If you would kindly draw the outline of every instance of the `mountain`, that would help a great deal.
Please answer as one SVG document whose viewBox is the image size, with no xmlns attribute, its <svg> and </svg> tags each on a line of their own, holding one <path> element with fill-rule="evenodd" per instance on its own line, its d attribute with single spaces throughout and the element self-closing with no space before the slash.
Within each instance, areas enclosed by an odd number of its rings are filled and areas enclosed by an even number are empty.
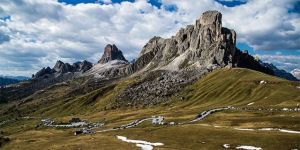
<svg viewBox="0 0 300 150">
<path fill-rule="evenodd" d="M 147 56 L 153 57 L 149 61 L 149 65 L 144 70 L 158 69 L 174 71 L 185 70 L 211 70 L 217 68 L 228 66 L 229 67 L 243 67 L 268 73 L 272 75 L 272 71 L 262 66 L 250 55 L 246 52 L 242 52 L 236 48 L 236 34 L 234 30 L 222 27 L 222 13 L 215 11 L 208 11 L 203 13 L 200 19 L 198 19 L 194 25 L 189 25 L 185 28 L 180 29 L 175 36 L 168 39 L 164 39 L 159 37 L 154 37 L 145 45 L 140 54 L 140 58 Z"/>
<path fill-rule="evenodd" d="M 7 85 L 16 83 L 21 82 L 19 80 L 11 78 L 4 77 L 0 77 L 0 87 Z"/>
<path fill-rule="evenodd" d="M 30 79 L 29 77 L 21 76 L 1 76 L 0 74 L 0 86 L 4 86 L 6 85 L 13 84 L 26 80 Z"/>
<path fill-rule="evenodd" d="M 299 80 L 300 80 L 300 69 L 295 69 L 291 71 L 291 74 Z"/>
<path fill-rule="evenodd" d="M 121 74 L 122 73 L 120 71 L 119 73 L 119 68 L 123 68 L 127 66 L 128 66 L 129 62 L 127 61 L 123 55 L 122 51 L 118 49 L 116 45 L 113 45 L 109 44 L 105 46 L 103 54 L 101 58 L 98 62 L 97 64 L 96 64 L 89 70 L 85 73 L 84 72 L 83 76 L 87 76 L 92 75 L 97 78 L 111 78 Z M 124 73 L 121 75 L 125 75 L 125 73 Z"/>
<path fill-rule="evenodd" d="M 1 77 L 7 78 L 14 79 L 21 81 L 25 80 L 29 80 L 31 78 L 24 76 L 1 76 L 0 74 L 0 78 Z"/>
<path fill-rule="evenodd" d="M 122 51 L 118 49 L 116 45 L 112 44 L 114 45 L 109 44 L 107 45 L 106 46 L 104 50 L 104 52 L 101 58 L 98 62 L 99 63 L 103 64 L 113 60 L 121 60 L 127 62 L 127 61 L 123 55 Z"/>
<path fill-rule="evenodd" d="M 48 68 L 44 68 L 39 71 L 32 77 L 33 79 L 48 78 L 54 77 L 56 78 L 65 74 L 69 73 L 78 74 L 83 73 L 90 69 L 92 67 L 92 63 L 89 62 L 85 60 L 81 62 L 77 62 L 72 65 L 68 64 L 70 63 L 65 63 L 59 60 L 58 60 L 53 68 L 47 67 Z"/>
<path fill-rule="evenodd" d="M 150 105 L 163 102 L 169 96 L 181 90 L 186 86 L 201 78 L 205 75 L 214 70 L 225 67 L 229 68 L 236 67 L 248 68 L 269 74 L 274 76 L 274 71 L 263 65 L 252 57 L 247 51 L 242 51 L 236 48 L 236 34 L 234 30 L 222 27 L 222 14 L 217 11 L 207 11 L 197 20 L 194 25 L 189 25 L 179 30 L 176 35 L 166 39 L 154 36 L 142 49 L 138 57 L 134 62 L 130 63 L 125 59 L 121 50 L 115 44 L 109 44 L 105 46 L 103 54 L 97 64 L 93 65 L 89 61 L 77 62 L 73 64 L 65 63 L 58 60 L 53 68 L 49 67 L 43 68 L 34 75 L 31 81 L 25 84 L 20 85 L 18 89 L 5 89 L 1 95 L 6 95 L 5 99 L 13 100 L 28 96 L 41 89 L 60 83 L 79 78 L 83 78 L 88 79 L 87 83 L 91 86 L 87 89 L 94 89 L 101 86 L 95 83 L 113 80 L 135 76 L 140 76 L 146 80 L 127 87 L 119 97 L 118 99 L 129 99 L 135 101 L 136 104 Z M 159 77 L 159 80 L 148 80 L 148 76 L 151 78 Z M 19 90 L 19 95 L 11 94 Z"/>
<path fill-rule="evenodd" d="M 185 28 L 180 29 L 175 36 L 167 39 L 159 37 L 153 37 L 142 49 L 139 56 L 135 62 L 126 66 L 119 68 L 115 76 L 121 77 L 119 76 L 129 75 L 138 72 L 147 72 L 155 70 L 178 71 L 182 73 L 190 72 L 205 72 L 224 67 L 242 67 L 260 71 L 273 75 L 274 74 L 272 70 L 263 66 L 250 55 L 246 52 L 243 52 L 236 48 L 236 35 L 235 31 L 224 27 L 222 27 L 222 14 L 216 11 L 208 11 L 203 13 L 202 17 L 196 21 L 195 25 L 189 25 Z M 103 58 L 107 57 L 104 54 Z"/>
<path fill-rule="evenodd" d="M 267 68 L 271 69 L 274 73 L 275 76 L 283 78 L 289 80 L 294 81 L 298 81 L 298 80 L 294 74 L 293 73 L 289 73 L 282 69 L 278 69 L 277 67 L 270 63 L 266 63 L 261 61 L 259 61 L 261 65 L 265 66 Z M 295 70 L 295 74 L 297 74 L 296 72 Z"/>
</svg>

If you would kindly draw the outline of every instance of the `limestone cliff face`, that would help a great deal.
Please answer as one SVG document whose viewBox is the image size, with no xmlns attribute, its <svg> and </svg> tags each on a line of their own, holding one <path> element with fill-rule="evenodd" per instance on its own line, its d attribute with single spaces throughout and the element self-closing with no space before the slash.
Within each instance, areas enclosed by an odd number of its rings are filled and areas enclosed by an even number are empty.
<svg viewBox="0 0 300 150">
<path fill-rule="evenodd" d="M 106 46 L 104 50 L 104 52 L 101 58 L 98 62 L 99 63 L 103 64 L 113 60 L 120 60 L 124 61 L 128 62 L 127 61 L 123 55 L 122 51 L 118 49 L 116 45 L 112 44 L 114 45 L 109 44 L 107 45 Z"/>
<path fill-rule="evenodd" d="M 151 66 L 147 66 L 150 68 L 156 68 L 164 70 L 171 70 L 176 71 L 181 70 L 201 68 L 206 68 L 210 69 L 213 67 L 223 67 L 228 65 L 230 66 L 234 65 L 232 61 L 236 50 L 235 46 L 236 40 L 236 33 L 232 30 L 222 27 L 222 14 L 216 11 L 210 11 L 203 13 L 201 17 L 196 21 L 195 25 L 189 25 L 185 28 L 181 28 L 177 33 L 177 34 L 169 39 L 164 39 L 157 37 L 155 37 L 149 41 L 143 49 L 140 54 L 141 57 L 150 53 L 154 53 L 153 59 L 151 61 Z"/>
<path fill-rule="evenodd" d="M 222 13 L 215 11 L 208 11 L 203 13 L 201 17 L 197 20 L 194 25 L 189 25 L 185 28 L 181 28 L 176 34 L 170 38 L 166 39 L 159 37 L 153 37 L 143 48 L 136 62 L 120 69 L 119 73 L 121 75 L 125 73 L 130 74 L 136 74 L 141 75 L 141 81 L 125 89 L 119 96 L 116 102 L 120 107 L 125 104 L 132 106 L 136 106 L 140 105 L 147 106 L 163 102 L 173 95 L 181 91 L 186 86 L 196 81 L 204 75 L 215 69 L 225 67 L 242 67 L 260 71 L 273 75 L 273 71 L 263 66 L 249 54 L 236 48 L 236 35 L 235 31 L 224 27 L 222 27 Z"/>
<path fill-rule="evenodd" d="M 269 70 L 259 65 L 249 53 L 246 57 L 240 50 L 236 48 L 236 35 L 235 31 L 224 27 L 222 27 L 222 14 L 217 11 L 208 11 L 203 13 L 201 17 L 197 20 L 194 25 L 189 25 L 186 27 L 179 30 L 176 35 L 168 39 L 164 39 L 159 37 L 154 37 L 144 46 L 136 63 L 131 66 L 135 69 L 151 70 L 155 69 L 160 70 L 169 70 L 173 71 L 197 69 L 206 69 L 211 70 L 216 68 L 228 66 L 229 67 L 245 67 L 271 74 L 273 73 Z"/>
</svg>

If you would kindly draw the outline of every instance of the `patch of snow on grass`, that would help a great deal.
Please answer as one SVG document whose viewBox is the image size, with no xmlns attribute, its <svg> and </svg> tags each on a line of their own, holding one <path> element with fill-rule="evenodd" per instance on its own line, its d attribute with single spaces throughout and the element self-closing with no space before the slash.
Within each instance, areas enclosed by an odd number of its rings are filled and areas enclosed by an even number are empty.
<svg viewBox="0 0 300 150">
<path fill-rule="evenodd" d="M 250 150 L 262 150 L 262 148 L 258 147 L 251 146 L 247 146 L 241 145 L 243 146 L 239 146 L 235 148 L 237 149 Z"/>
<path fill-rule="evenodd" d="M 261 79 L 260 84 L 266 84 L 267 82 L 263 80 L 262 81 Z"/>
<path fill-rule="evenodd" d="M 121 136 L 117 136 L 117 138 L 125 142 L 131 143 L 135 143 L 137 147 L 139 147 L 143 150 L 152 150 L 153 148 L 153 146 L 161 146 L 165 144 L 161 143 L 153 143 L 145 141 L 139 140 L 131 140 L 126 138 L 128 137 Z"/>
<path fill-rule="evenodd" d="M 300 131 L 296 131 L 283 129 L 279 129 L 280 133 L 281 132 L 291 133 L 300 134 Z"/>
<path fill-rule="evenodd" d="M 257 130 L 266 131 L 268 131 L 277 130 L 273 128 L 262 128 Z"/>
<path fill-rule="evenodd" d="M 250 102 L 252 103 L 246 104 L 249 106 L 254 104 L 254 102 Z"/>
<path fill-rule="evenodd" d="M 223 147 L 227 149 L 230 148 L 230 144 L 223 144 Z"/>
<path fill-rule="evenodd" d="M 198 125 L 205 126 L 211 126 L 208 124 L 200 124 Z"/>
<path fill-rule="evenodd" d="M 235 128 L 233 129 L 244 131 L 254 131 L 254 129 L 241 128 Z"/>
<path fill-rule="evenodd" d="M 149 145 L 141 144 L 136 144 L 137 147 L 139 147 L 143 150 L 153 150 L 153 146 Z"/>
</svg>

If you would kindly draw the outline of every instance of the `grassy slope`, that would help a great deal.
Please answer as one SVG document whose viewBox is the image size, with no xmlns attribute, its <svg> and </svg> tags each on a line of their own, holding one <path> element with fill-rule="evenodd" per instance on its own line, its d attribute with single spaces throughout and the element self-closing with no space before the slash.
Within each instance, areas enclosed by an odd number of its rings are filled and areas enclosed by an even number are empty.
<svg viewBox="0 0 300 150">
<path fill-rule="evenodd" d="M 193 84 L 189 86 L 177 96 L 172 99 L 178 99 L 183 96 L 185 102 L 184 105 L 186 107 L 195 107 L 202 106 L 200 107 L 215 106 L 226 106 L 230 105 L 238 106 L 245 105 L 249 103 L 254 102 L 253 106 L 269 107 L 272 106 L 284 107 L 285 106 L 290 107 L 294 107 L 298 104 L 300 104 L 300 89 L 296 86 L 300 86 L 300 82 L 293 82 L 272 76 L 267 75 L 256 71 L 245 69 L 236 68 L 234 69 L 221 69 L 213 72 L 202 79 Z M 266 84 L 259 84 L 262 80 L 266 81 Z"/>
<path fill-rule="evenodd" d="M 85 136 L 72 136 L 73 129 L 34 129 L 34 126 L 38 123 L 40 119 L 23 120 L 17 121 L 12 124 L 0 126 L 0 130 L 4 131 L 5 135 L 10 137 L 11 142 L 5 145 L 3 149 L 38 149 L 41 147 L 46 147 L 52 149 L 96 149 L 100 147 L 103 149 L 136 149 L 135 145 L 122 142 L 116 139 L 114 135 L 123 135 L 133 139 L 147 140 L 153 142 L 162 142 L 166 144 L 160 149 L 221 149 L 222 144 L 228 143 L 234 145 L 243 144 L 263 147 L 265 149 L 285 149 L 300 148 L 299 142 L 300 138 L 300 134 L 291 134 L 276 132 L 260 131 L 237 131 L 232 128 L 265 128 L 267 127 L 300 130 L 300 114 L 292 112 L 287 113 L 283 112 L 270 113 L 268 112 L 254 112 L 226 111 L 213 115 L 198 123 L 189 125 L 170 127 L 154 127 L 148 124 L 132 129 Z M 143 109 L 137 108 L 125 108 L 114 110 L 108 110 L 104 111 L 104 107 L 112 107 L 115 99 L 119 92 L 131 83 L 136 79 L 124 80 L 75 98 L 63 101 L 56 101 L 40 109 L 32 115 L 39 116 L 43 111 L 43 115 L 54 117 L 58 120 L 67 120 L 74 116 L 93 121 L 104 121 L 107 125 L 103 128 L 108 128 L 127 123 L 140 118 L 155 115 L 162 115 L 166 117 L 166 121 L 183 121 L 192 119 L 198 113 L 209 108 L 232 105 L 245 107 L 249 102 L 256 102 L 250 107 L 295 107 L 300 101 L 300 90 L 295 87 L 300 86 L 299 82 L 292 82 L 281 79 L 250 70 L 249 69 L 223 69 L 215 71 L 193 84 L 187 87 L 175 96 L 167 103 Z M 57 95 L 58 93 L 63 95 L 65 87 L 60 86 L 45 92 L 51 96 L 51 92 Z M 268 84 L 259 84 L 260 80 L 265 80 Z M 39 101 L 43 97 L 44 93 L 35 100 Z M 223 126 L 221 128 L 214 128 L 213 125 Z M 211 126 L 202 126 L 202 124 L 209 125 Z M 279 141 L 274 144 L 273 141 Z M 182 101 L 180 97 L 184 97 Z M 31 103 L 35 103 L 34 99 Z M 203 140 L 206 144 L 202 144 Z"/>
</svg>

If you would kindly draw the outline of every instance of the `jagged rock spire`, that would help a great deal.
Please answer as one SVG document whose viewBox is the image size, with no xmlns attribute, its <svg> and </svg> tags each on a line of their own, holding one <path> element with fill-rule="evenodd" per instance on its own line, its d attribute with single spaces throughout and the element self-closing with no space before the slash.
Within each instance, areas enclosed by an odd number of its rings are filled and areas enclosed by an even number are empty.
<svg viewBox="0 0 300 150">
<path fill-rule="evenodd" d="M 109 44 L 107 46 L 106 44 L 106 48 L 105 46 L 104 52 L 101 58 L 98 62 L 98 63 L 102 63 L 103 64 L 113 60 L 122 60 L 127 62 L 127 61 L 123 55 L 122 51 L 118 49 L 116 45 L 112 44 L 114 45 Z"/>
</svg>

